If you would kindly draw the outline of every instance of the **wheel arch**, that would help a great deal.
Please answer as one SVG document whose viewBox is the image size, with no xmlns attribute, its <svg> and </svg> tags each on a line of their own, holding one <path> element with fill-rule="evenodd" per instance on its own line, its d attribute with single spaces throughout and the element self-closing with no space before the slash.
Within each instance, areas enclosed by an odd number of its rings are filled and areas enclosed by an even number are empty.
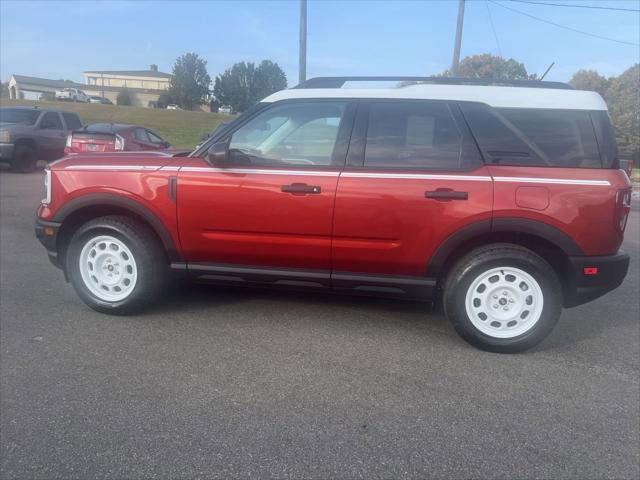
<svg viewBox="0 0 640 480">
<path fill-rule="evenodd" d="M 519 218 L 495 218 L 491 220 L 480 221 L 462 228 L 451 235 L 436 249 L 429 262 L 427 269 L 427 276 L 438 280 L 438 286 L 442 285 L 447 274 L 459 258 L 469 251 L 481 246 L 493 243 L 510 243 L 524 247 L 539 255 L 547 261 L 562 280 L 568 278 L 570 269 L 569 256 L 580 256 L 585 254 L 574 240 L 561 230 L 549 224 L 538 221 Z"/>
<path fill-rule="evenodd" d="M 169 262 L 180 261 L 179 254 L 172 236 L 159 218 L 145 206 L 134 200 L 114 194 L 102 193 L 98 194 L 90 194 L 73 200 L 66 204 L 57 211 L 51 220 L 61 224 L 56 241 L 56 248 L 62 265 L 65 265 L 64 258 L 71 238 L 78 227 L 87 221 L 100 216 L 113 215 L 123 215 L 131 217 L 144 224 L 153 231 L 165 250 Z"/>
</svg>

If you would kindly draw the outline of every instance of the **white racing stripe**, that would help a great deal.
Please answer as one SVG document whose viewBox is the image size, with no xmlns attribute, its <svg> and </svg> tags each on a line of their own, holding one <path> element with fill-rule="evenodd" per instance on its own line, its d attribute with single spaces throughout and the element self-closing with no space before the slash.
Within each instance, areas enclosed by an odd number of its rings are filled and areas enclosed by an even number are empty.
<svg viewBox="0 0 640 480">
<path fill-rule="evenodd" d="M 365 178 L 388 179 L 414 179 L 437 180 L 469 181 L 491 181 L 491 177 L 487 176 L 455 175 L 420 174 L 383 173 L 351 172 L 343 172 L 340 176 L 350 178 Z"/>
<path fill-rule="evenodd" d="M 66 170 L 99 170 L 103 171 L 108 170 L 112 171 L 115 170 L 124 170 L 128 171 L 145 170 L 145 171 L 152 170 L 157 170 L 163 167 L 160 165 L 95 165 L 71 165 L 64 168 Z"/>
<path fill-rule="evenodd" d="M 180 171 L 191 172 L 214 173 L 250 174 L 284 175 L 307 176 L 317 176 L 336 177 L 340 175 L 340 172 L 336 171 L 298 170 L 252 169 L 230 168 L 200 167 L 183 167 Z"/>
<path fill-rule="evenodd" d="M 558 184 L 561 185 L 578 185 L 601 186 L 610 186 L 610 182 L 606 180 L 587 180 L 569 179 L 547 178 L 523 177 L 494 177 L 494 181 L 499 182 L 524 183 Z"/>
<path fill-rule="evenodd" d="M 165 167 L 158 165 L 72 165 L 65 167 L 65 170 L 132 171 L 155 171 L 161 169 L 174 171 L 178 170 L 186 172 L 243 174 L 255 174 L 278 175 L 333 177 L 385 179 L 430 180 L 465 181 L 476 181 L 491 182 L 493 177 L 487 176 L 426 174 L 382 173 L 362 172 L 349 172 L 306 170 L 264 169 L 225 168 L 205 167 Z M 499 182 L 570 185 L 599 186 L 611 186 L 610 182 L 606 180 L 594 180 L 524 177 L 509 177 L 495 176 L 492 181 Z"/>
</svg>

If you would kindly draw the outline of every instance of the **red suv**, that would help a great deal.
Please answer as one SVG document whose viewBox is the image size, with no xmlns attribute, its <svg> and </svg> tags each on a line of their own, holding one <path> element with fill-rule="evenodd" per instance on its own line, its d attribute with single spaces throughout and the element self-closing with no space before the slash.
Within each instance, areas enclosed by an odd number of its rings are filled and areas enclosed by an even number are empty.
<svg viewBox="0 0 640 480">
<path fill-rule="evenodd" d="M 627 273 L 629 257 L 619 250 L 630 208 L 630 179 L 619 167 L 614 137 L 604 101 L 597 93 L 573 90 L 565 84 L 531 81 L 489 84 L 468 79 L 360 78 L 314 78 L 295 88 L 273 94 L 220 130 L 187 158 L 158 153 L 75 155 L 56 162 L 46 172 L 46 198 L 38 210 L 36 232 L 54 264 L 61 267 L 83 301 L 98 312 L 129 315 L 156 301 L 170 273 L 218 282 L 253 284 L 440 300 L 455 329 L 469 343 L 491 351 L 516 352 L 542 341 L 557 321 L 563 308 L 585 303 L 619 286 Z M 371 79 L 397 82 L 394 88 L 348 88 L 353 79 L 364 85 Z"/>
</svg>

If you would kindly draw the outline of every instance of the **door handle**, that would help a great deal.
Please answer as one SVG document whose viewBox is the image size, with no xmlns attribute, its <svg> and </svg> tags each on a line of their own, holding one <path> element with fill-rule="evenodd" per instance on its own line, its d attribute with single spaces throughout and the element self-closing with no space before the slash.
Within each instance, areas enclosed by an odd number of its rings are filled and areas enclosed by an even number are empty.
<svg viewBox="0 0 640 480">
<path fill-rule="evenodd" d="M 285 193 L 290 193 L 296 195 L 296 194 L 300 195 L 311 194 L 321 194 L 321 186 L 315 186 L 309 185 L 302 183 L 296 183 L 289 185 L 283 185 L 280 190 Z"/>
<path fill-rule="evenodd" d="M 446 188 L 442 188 L 434 191 L 426 191 L 425 196 L 426 198 L 444 201 L 455 200 L 468 200 L 468 192 L 460 191 L 455 191 L 451 189 Z"/>
</svg>

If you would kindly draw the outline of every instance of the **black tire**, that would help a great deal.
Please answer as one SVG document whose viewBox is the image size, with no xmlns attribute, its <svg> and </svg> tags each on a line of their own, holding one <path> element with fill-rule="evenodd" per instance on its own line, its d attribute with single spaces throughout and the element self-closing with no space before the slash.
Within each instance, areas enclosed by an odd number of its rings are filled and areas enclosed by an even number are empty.
<svg viewBox="0 0 640 480">
<path fill-rule="evenodd" d="M 23 173 L 27 173 L 31 172 L 35 169 L 37 162 L 36 153 L 33 147 L 26 145 L 17 145 L 14 151 L 13 158 L 11 162 L 11 169 L 16 172 Z"/>
<path fill-rule="evenodd" d="M 98 312 L 117 315 L 127 315 L 139 312 L 154 303 L 162 292 L 166 282 L 168 262 L 163 249 L 154 232 L 145 225 L 129 217 L 116 215 L 96 218 L 84 224 L 75 232 L 70 241 L 66 256 L 66 270 L 74 288 L 82 300 L 90 307 Z M 83 248 L 91 239 L 102 235 L 113 237 L 123 243 L 129 250 L 135 261 L 137 276 L 134 286 L 126 298 L 115 301 L 110 301 L 100 298 L 87 287 L 80 271 L 80 256 Z"/>
<path fill-rule="evenodd" d="M 484 350 L 501 353 L 514 353 L 526 350 L 541 342 L 552 330 L 560 317 L 563 300 L 561 284 L 553 268 L 541 257 L 528 249 L 513 244 L 492 244 L 473 250 L 458 261 L 448 274 L 444 286 L 443 302 L 445 313 L 459 335 L 470 344 Z M 484 273 L 501 268 L 511 268 L 523 271 L 534 279 L 537 283 L 542 294 L 542 306 L 539 318 L 524 333 L 508 338 L 501 338 L 490 335 L 480 330 L 474 325 L 467 312 L 467 293 L 474 282 L 481 278 Z M 483 306 L 481 301 L 474 299 L 475 292 L 471 292 L 471 309 L 478 308 L 477 312 L 489 311 L 497 307 L 499 316 L 503 299 L 493 300 L 494 296 L 489 299 L 489 289 L 487 291 L 488 304 Z M 516 315 L 513 329 L 527 321 L 524 311 L 529 307 L 515 299 L 515 305 L 521 305 L 522 310 L 512 309 Z M 499 328 L 508 327 L 512 322 L 509 317 L 502 326 L 500 321 L 494 323 Z M 488 288 L 477 284 L 477 293 L 493 286 L 487 282 Z M 496 294 L 510 295 L 506 289 L 501 293 L 502 287 L 498 287 Z M 483 321 L 481 314 L 477 314 L 476 323 Z M 514 283 L 515 296 L 520 294 Z M 481 328 L 491 329 L 489 325 L 485 326 L 480 323 Z M 508 296 L 504 298 L 505 303 L 512 300 Z M 525 320 L 520 320 L 520 314 L 525 315 Z M 493 320 L 485 314 L 486 321 Z M 504 275 L 506 279 L 514 275 Z M 490 280 L 496 278 L 491 275 Z"/>
</svg>

